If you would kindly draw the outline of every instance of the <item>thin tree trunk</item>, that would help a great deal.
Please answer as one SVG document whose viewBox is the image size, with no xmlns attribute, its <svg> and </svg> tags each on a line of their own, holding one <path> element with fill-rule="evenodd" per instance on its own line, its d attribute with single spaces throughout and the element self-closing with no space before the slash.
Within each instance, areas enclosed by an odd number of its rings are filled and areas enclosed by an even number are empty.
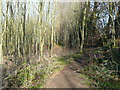
<svg viewBox="0 0 120 90">
<path fill-rule="evenodd" d="M 25 2 L 24 6 L 23 19 L 23 48 L 25 44 L 25 39 L 26 35 L 25 37 L 26 31 L 26 4 Z"/>
<path fill-rule="evenodd" d="M 112 7 L 115 6 L 113 5 L 115 4 L 110 2 L 109 7 L 110 16 L 112 20 L 112 38 L 113 46 L 112 44 L 113 47 L 116 46 L 115 37 L 115 28 L 114 15 L 112 12 L 114 11 Z"/>
<path fill-rule="evenodd" d="M 1 21 L 2 17 L 1 19 L 2 13 L 2 3 L 0 1 L 0 64 L 2 64 L 2 26 Z"/>
<path fill-rule="evenodd" d="M 54 25 L 55 21 L 54 23 L 55 19 L 54 21 L 55 17 L 55 3 L 53 3 L 53 7 L 52 16 L 52 21 L 50 22 L 52 22 L 51 35 L 51 57 L 53 53 L 53 48 L 55 43 L 54 40 L 55 33 L 53 32 L 55 32 L 54 27 L 55 23 Z"/>
<path fill-rule="evenodd" d="M 84 17 L 83 15 L 82 27 L 81 34 L 82 40 L 81 41 L 80 52 L 83 52 L 83 48 L 85 36 L 85 27 L 86 15 L 87 8 L 85 6 L 83 13 Z M 86 6 L 87 6 L 87 5 L 86 4 Z"/>
</svg>

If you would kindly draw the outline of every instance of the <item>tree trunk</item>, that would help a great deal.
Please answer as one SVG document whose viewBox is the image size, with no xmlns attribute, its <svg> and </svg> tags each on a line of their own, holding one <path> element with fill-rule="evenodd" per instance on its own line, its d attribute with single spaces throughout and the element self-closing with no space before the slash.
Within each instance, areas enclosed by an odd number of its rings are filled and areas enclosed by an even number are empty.
<svg viewBox="0 0 120 90">
<path fill-rule="evenodd" d="M 2 64 L 2 27 L 1 20 L 2 18 L 1 19 L 2 14 L 1 10 L 2 12 L 2 3 L 0 1 L 0 64 Z"/>
<path fill-rule="evenodd" d="M 81 34 L 82 40 L 81 41 L 80 52 L 83 52 L 83 48 L 85 36 L 85 27 L 86 15 L 87 7 L 86 9 L 87 3 L 84 9 L 83 13 L 84 17 L 83 15 L 82 27 Z"/>
<path fill-rule="evenodd" d="M 114 3 L 111 3 L 110 1 L 109 8 L 110 16 L 112 20 L 111 27 L 112 25 L 112 39 L 113 45 L 111 46 L 115 47 L 116 46 L 115 37 L 115 25 L 114 18 L 114 14 L 112 12 L 115 10 L 111 7 L 114 7 L 115 9 Z"/>
</svg>

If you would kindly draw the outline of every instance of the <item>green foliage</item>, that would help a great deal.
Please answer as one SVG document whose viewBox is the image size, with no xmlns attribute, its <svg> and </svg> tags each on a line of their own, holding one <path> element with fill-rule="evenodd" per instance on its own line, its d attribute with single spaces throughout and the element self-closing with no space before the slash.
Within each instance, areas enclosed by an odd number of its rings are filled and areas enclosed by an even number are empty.
<svg viewBox="0 0 120 90">
<path fill-rule="evenodd" d="M 119 66 L 120 64 L 120 48 L 113 48 L 112 51 L 112 56 L 116 63 L 118 63 Z"/>
<path fill-rule="evenodd" d="M 118 71 L 116 69 L 117 66 L 115 62 L 114 61 L 113 59 L 112 61 L 109 59 L 113 58 L 109 55 L 107 54 L 111 54 L 111 52 L 108 48 L 107 50 L 108 50 L 110 51 L 106 53 L 104 50 L 98 53 L 104 52 L 105 58 L 103 55 L 103 58 L 94 58 L 96 59 L 92 58 L 94 59 L 93 63 L 89 64 L 83 68 L 81 72 L 88 76 L 89 76 L 90 79 L 93 79 L 94 82 L 92 86 L 96 87 L 107 88 L 119 88 L 120 86 L 119 82 Z M 105 59 L 108 58 L 108 60 Z M 93 51 L 92 53 L 94 53 Z M 116 54 L 115 52 L 114 54 Z M 119 56 L 118 54 L 117 56 Z"/>
<path fill-rule="evenodd" d="M 15 65 L 8 69 L 5 66 L 4 64 L 3 68 L 4 70 L 3 75 L 4 73 L 3 80 L 4 80 L 3 85 L 5 85 L 5 87 L 24 87 L 37 88 L 41 88 L 45 82 L 48 75 L 55 71 L 58 71 L 62 69 L 64 67 L 62 66 L 68 64 L 71 62 L 67 59 L 71 59 L 69 57 L 63 58 L 65 57 L 54 57 L 56 58 L 51 58 L 50 62 L 48 63 L 45 59 L 45 62 L 41 63 L 39 63 L 35 61 L 32 61 L 32 59 L 28 65 L 28 62 L 23 61 L 20 65 Z M 8 71 L 12 71 L 12 73 L 8 73 L 6 70 L 5 72 L 6 68 Z M 46 65 L 44 65 L 45 63 L 46 61 Z M 13 67 L 14 69 L 14 70 L 12 69 Z M 37 84 L 38 83 L 40 84 Z"/>
<path fill-rule="evenodd" d="M 94 65 L 90 65 L 92 66 L 87 67 L 89 66 L 84 67 L 83 71 L 81 72 L 83 73 L 88 76 L 88 77 L 94 81 L 94 84 L 93 82 L 91 86 L 105 88 L 119 88 L 120 87 L 118 77 L 116 72 L 115 74 L 115 71 L 107 69 L 105 66 L 102 66 L 98 65 L 100 66 Z"/>
<path fill-rule="evenodd" d="M 92 79 L 88 79 L 90 78 L 86 75 L 81 73 L 80 76 L 80 77 L 84 78 L 84 79 L 83 83 L 89 86 L 92 86 L 90 85 L 94 82 L 93 81 Z"/>
<path fill-rule="evenodd" d="M 78 53 L 80 54 L 76 54 L 72 56 L 73 58 L 78 59 L 82 56 L 83 53 Z"/>
<path fill-rule="evenodd" d="M 75 49 L 75 51 L 83 51 L 84 46 L 84 42 L 87 41 L 86 43 L 89 44 L 88 42 L 95 44 L 101 47 L 103 42 L 102 50 L 108 53 L 104 53 L 104 58 L 93 58 L 89 60 L 89 64 L 91 61 L 96 66 L 89 68 L 85 67 L 86 71 L 93 69 L 93 74 L 101 78 L 101 77 L 111 79 L 112 75 L 115 76 L 117 71 L 119 71 L 120 61 L 120 50 L 115 49 L 115 47 L 119 47 L 115 41 L 116 37 L 115 37 L 117 29 L 116 31 L 114 20 L 112 16 L 115 16 L 110 12 L 115 12 L 114 8 L 117 7 L 112 3 L 100 3 L 94 2 L 93 8 L 89 3 L 78 3 L 66 4 L 66 5 L 53 2 L 40 2 L 36 4 L 34 2 L 35 7 L 31 9 L 31 3 L 17 3 L 3 2 L 3 12 L 0 8 L 0 14 L 3 19 L 1 21 L 2 25 L 0 23 L 0 60 L 2 60 L 2 57 L 8 57 L 4 59 L 5 63 L 4 62 L 3 81 L 3 86 L 8 87 L 27 87 L 32 86 L 33 88 L 37 87 L 41 87 L 46 76 L 55 70 L 60 69 L 64 65 L 71 63 L 75 59 L 80 59 L 83 55 L 82 53 L 73 55 L 69 55 L 57 58 L 51 58 L 55 53 L 61 54 L 61 52 L 66 54 L 67 49 Z M 111 83 L 105 83 L 105 86 L 101 81 L 97 81 L 99 82 L 101 87 L 112 87 Z M 110 14 L 108 22 L 104 22 L 100 19 L 104 20 L 106 16 Z M 34 82 L 41 82 L 40 84 L 33 85 Z M 97 51 L 92 50 L 96 53 L 100 53 L 101 51 Z M 39 62 L 35 61 L 39 56 Z M 101 21 L 102 24 L 100 26 L 98 21 Z M 57 44 L 59 46 L 54 50 L 54 49 Z M 109 70 L 113 70 L 116 72 L 110 72 Z M 100 75 L 96 74 L 99 70 Z M 109 30 L 112 33 L 109 36 Z M 106 73 L 107 74 L 111 77 L 107 77 Z M 60 46 L 62 49 L 59 50 Z M 102 8 L 105 6 L 107 8 Z M 104 15 L 105 13 L 105 16 L 101 16 Z M 98 45 L 97 44 L 102 44 Z M 98 64 L 103 64 L 101 65 Z"/>
</svg>

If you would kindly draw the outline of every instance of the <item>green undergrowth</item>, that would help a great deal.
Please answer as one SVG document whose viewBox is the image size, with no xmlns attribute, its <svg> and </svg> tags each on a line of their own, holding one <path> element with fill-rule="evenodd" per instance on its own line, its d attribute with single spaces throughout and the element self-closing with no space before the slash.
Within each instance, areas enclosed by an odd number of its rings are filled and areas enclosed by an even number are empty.
<svg viewBox="0 0 120 90">
<path fill-rule="evenodd" d="M 92 57 L 94 56 L 90 57 L 90 55 L 88 58 L 87 56 L 87 61 L 85 67 L 84 65 L 80 72 L 81 73 L 89 77 L 89 79 L 93 81 L 92 84 L 90 84 L 91 87 L 106 88 L 120 88 L 120 78 L 118 76 L 119 61 L 120 55 L 119 57 L 120 53 L 119 55 L 120 52 L 116 49 L 113 49 L 111 50 L 104 47 L 104 48 L 96 50 L 91 51 L 90 49 L 90 51 L 86 51 L 88 55 L 90 53 L 91 53 L 95 55 L 96 57 Z M 98 55 L 99 53 L 99 57 L 97 57 L 97 53 Z"/>
<path fill-rule="evenodd" d="M 68 56 L 57 57 L 51 58 L 50 57 L 49 61 L 47 60 L 43 60 L 39 62 L 37 61 L 32 61 L 32 59 L 29 63 L 24 61 L 25 62 L 22 62 L 18 65 L 14 64 L 11 68 L 6 68 L 7 65 L 4 65 L 3 72 L 3 86 L 6 87 L 14 88 L 16 87 L 27 88 L 25 87 L 32 88 L 41 88 L 43 87 L 45 82 L 46 82 L 47 77 L 51 74 L 57 71 L 59 71 L 66 65 L 71 63 L 73 59 L 72 57 L 68 55 Z"/>
<path fill-rule="evenodd" d="M 32 88 L 43 88 L 45 83 L 46 83 L 47 80 L 50 75 L 56 73 L 54 72 L 58 72 L 64 68 L 64 66 L 69 64 L 74 60 L 73 56 L 75 55 L 65 55 L 67 56 L 57 57 L 51 58 L 51 60 L 55 61 L 53 62 L 57 64 L 51 65 L 53 66 L 48 68 L 52 68 L 51 71 L 52 72 L 50 72 L 46 74 L 45 73 L 44 81 L 42 85 L 40 84 L 37 85 L 36 83 L 36 86 L 32 86 Z"/>
<path fill-rule="evenodd" d="M 82 64 L 85 64 L 81 66 L 83 66 L 80 70 L 80 77 L 86 78 L 84 80 L 84 82 L 85 84 L 91 87 L 106 88 L 120 88 L 120 79 L 119 79 L 117 71 L 118 71 L 119 59 L 119 51 L 116 51 L 116 49 L 112 50 L 106 49 L 105 47 L 101 49 L 97 49 L 86 51 L 87 53 L 88 54 L 82 53 L 70 55 L 67 55 L 59 57 L 49 58 L 49 60 L 45 60 L 38 62 L 32 62 L 32 60 L 29 64 L 25 62 L 23 62 L 18 66 L 14 65 L 10 70 L 13 72 L 8 73 L 8 70 L 4 68 L 4 72 L 3 73 L 5 78 L 4 79 L 4 83 L 2 84 L 7 85 L 4 87 L 20 87 L 37 88 L 43 88 L 45 83 L 46 83 L 48 77 L 52 74 L 63 69 L 65 65 L 67 65 L 71 63 L 75 60 L 78 60 L 85 59 L 85 63 Z M 90 58 L 89 53 L 96 54 L 91 57 Z M 99 57 L 96 56 L 98 55 Z M 97 57 L 92 57 L 95 56 Z"/>
<path fill-rule="evenodd" d="M 120 81 L 119 83 L 118 78 L 116 75 L 112 75 L 115 73 L 111 71 L 107 69 L 106 69 L 102 66 L 103 67 L 92 65 L 94 66 L 91 66 L 87 67 L 89 66 L 84 67 L 84 68 L 82 72 L 84 74 L 90 77 L 88 78 L 91 79 L 94 81 L 91 85 L 92 87 L 105 88 L 119 88 L 120 86 Z"/>
<path fill-rule="evenodd" d="M 81 73 L 80 76 L 80 77 L 84 79 L 81 83 L 82 83 L 88 86 L 92 86 L 91 85 L 93 82 L 92 78 L 91 80 L 87 75 Z"/>
</svg>

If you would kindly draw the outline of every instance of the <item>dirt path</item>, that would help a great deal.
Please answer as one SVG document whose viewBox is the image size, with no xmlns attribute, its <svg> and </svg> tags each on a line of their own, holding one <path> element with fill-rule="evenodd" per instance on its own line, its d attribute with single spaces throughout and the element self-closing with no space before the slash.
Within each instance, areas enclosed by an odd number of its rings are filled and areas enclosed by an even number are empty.
<svg viewBox="0 0 120 90">
<path fill-rule="evenodd" d="M 89 87 L 85 84 L 85 80 L 86 81 L 84 77 L 80 77 L 80 73 L 78 73 L 76 72 L 78 68 L 80 68 L 81 67 L 79 63 L 74 61 L 75 62 L 73 62 L 69 65 L 65 66 L 65 68 L 59 72 L 56 73 L 49 77 L 49 78 L 45 85 L 45 88 L 87 88 Z"/>
</svg>

